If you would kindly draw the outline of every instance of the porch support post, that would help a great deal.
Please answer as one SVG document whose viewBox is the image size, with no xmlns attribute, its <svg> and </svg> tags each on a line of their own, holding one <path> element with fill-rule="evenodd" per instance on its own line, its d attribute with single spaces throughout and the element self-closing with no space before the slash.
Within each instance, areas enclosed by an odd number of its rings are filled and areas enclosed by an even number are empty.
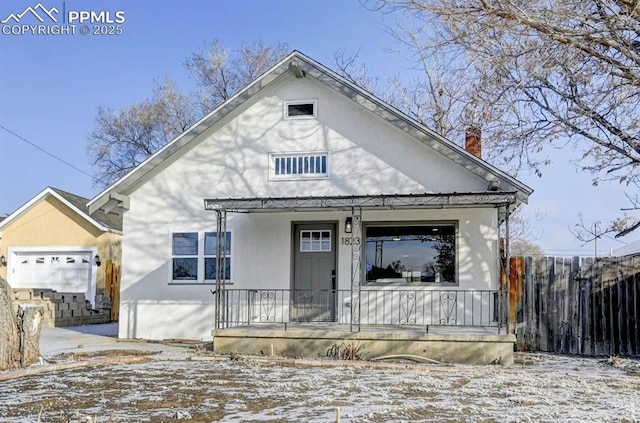
<svg viewBox="0 0 640 423">
<path fill-rule="evenodd" d="M 510 315 L 511 317 L 510 308 L 511 299 L 510 296 L 510 258 L 509 254 L 510 234 L 510 227 L 509 223 L 510 215 L 510 206 L 511 205 L 507 204 L 505 214 L 505 258 L 504 260 L 505 264 L 506 286 L 506 299 L 507 297 L 506 306 L 506 330 L 507 334 L 511 333 L 510 322 Z"/>
<path fill-rule="evenodd" d="M 501 218 L 502 216 L 501 207 L 497 207 L 497 252 L 496 261 L 498 272 L 498 276 L 497 274 L 499 292 L 501 292 L 503 287 L 502 282 L 502 276 L 503 260 L 501 248 Z M 502 293 L 498 296 L 498 300 L 494 307 L 497 307 L 498 313 L 498 334 L 500 334 L 502 329 L 501 325 L 502 313 L 501 298 Z"/>
<path fill-rule="evenodd" d="M 224 309 L 223 292 L 226 267 L 225 265 L 226 257 L 226 210 L 216 210 L 217 217 L 216 222 L 216 282 L 215 295 L 216 301 L 215 320 L 215 329 L 221 329 L 224 325 Z"/>
<path fill-rule="evenodd" d="M 351 262 L 351 317 L 350 328 L 351 332 L 360 331 L 360 314 L 361 310 L 360 303 L 361 271 L 361 256 L 363 240 L 362 237 L 362 223 L 361 221 L 362 211 L 360 207 L 352 208 L 352 229 L 350 242 L 352 259 Z"/>
</svg>

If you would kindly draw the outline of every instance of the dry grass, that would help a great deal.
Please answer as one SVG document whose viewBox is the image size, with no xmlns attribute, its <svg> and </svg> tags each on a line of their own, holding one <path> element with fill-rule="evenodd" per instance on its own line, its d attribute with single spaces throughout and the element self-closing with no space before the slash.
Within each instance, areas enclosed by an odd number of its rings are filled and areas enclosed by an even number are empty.
<svg viewBox="0 0 640 423">
<path fill-rule="evenodd" d="M 341 341 L 343 342 L 333 344 L 328 350 L 326 354 L 326 357 L 341 360 L 355 361 L 366 360 L 366 343 L 354 341 Z"/>
</svg>

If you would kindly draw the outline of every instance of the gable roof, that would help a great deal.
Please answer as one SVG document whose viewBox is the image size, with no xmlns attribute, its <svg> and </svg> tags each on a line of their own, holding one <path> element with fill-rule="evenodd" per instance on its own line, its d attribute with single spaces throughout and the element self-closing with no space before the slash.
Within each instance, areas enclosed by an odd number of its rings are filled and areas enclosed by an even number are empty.
<svg viewBox="0 0 640 423">
<path fill-rule="evenodd" d="M 51 196 L 57 199 L 67 206 L 80 216 L 97 228 L 102 231 L 108 232 L 121 233 L 122 229 L 122 220 L 120 216 L 113 214 L 108 214 L 100 211 L 90 214 L 87 205 L 88 199 L 56 188 L 47 187 L 22 206 L 8 216 L 4 219 L 0 221 L 0 230 L 44 200 Z"/>
<path fill-rule="evenodd" d="M 291 71 L 298 78 L 311 76 L 422 142 L 468 170 L 490 182 L 498 181 L 502 190 L 515 192 L 518 203 L 527 201 L 529 195 L 533 192 L 531 188 L 421 124 L 387 103 L 347 80 L 328 68 L 298 51 L 294 51 L 258 78 L 175 138 L 132 170 L 88 202 L 90 212 L 101 209 L 110 210 L 128 200 L 125 196 L 134 191 L 157 171 L 177 159 L 177 152 L 203 140 L 200 135 L 237 109 L 242 104 L 279 80 Z"/>
</svg>

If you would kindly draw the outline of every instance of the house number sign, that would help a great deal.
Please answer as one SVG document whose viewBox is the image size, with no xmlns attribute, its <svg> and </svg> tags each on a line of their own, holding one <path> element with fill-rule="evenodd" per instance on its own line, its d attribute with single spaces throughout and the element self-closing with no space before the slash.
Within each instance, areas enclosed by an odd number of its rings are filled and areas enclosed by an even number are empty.
<svg viewBox="0 0 640 423">
<path fill-rule="evenodd" d="M 354 238 L 348 237 L 342 237 L 341 240 L 341 244 L 344 245 L 352 245 L 359 246 L 361 242 L 360 239 L 360 237 L 352 237 Z"/>
</svg>

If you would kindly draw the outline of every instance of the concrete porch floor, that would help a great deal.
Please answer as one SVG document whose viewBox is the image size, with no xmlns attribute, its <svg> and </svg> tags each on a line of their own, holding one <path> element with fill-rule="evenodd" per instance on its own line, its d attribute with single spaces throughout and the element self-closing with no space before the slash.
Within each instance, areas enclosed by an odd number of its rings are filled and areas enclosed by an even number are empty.
<svg viewBox="0 0 640 423">
<path fill-rule="evenodd" d="M 360 346 L 365 359 L 373 359 L 394 355 L 406 355 L 417 356 L 443 363 L 486 364 L 512 364 L 516 336 L 503 333 L 499 334 L 497 328 L 446 326 L 419 327 L 415 326 L 368 326 L 362 325 L 359 332 L 351 332 L 349 325 L 324 323 L 303 324 L 299 323 L 288 324 L 255 324 L 222 329 L 212 331 L 214 348 L 215 353 L 229 354 L 268 355 L 290 357 L 327 357 L 327 351 L 340 345 Z"/>
</svg>

